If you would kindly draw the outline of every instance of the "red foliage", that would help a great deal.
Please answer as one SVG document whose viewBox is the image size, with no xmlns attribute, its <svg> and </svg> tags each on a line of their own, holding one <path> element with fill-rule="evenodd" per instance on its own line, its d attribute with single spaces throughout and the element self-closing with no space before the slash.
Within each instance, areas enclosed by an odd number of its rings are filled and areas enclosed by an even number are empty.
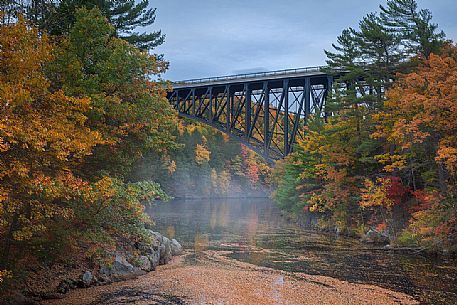
<svg viewBox="0 0 457 305">
<path fill-rule="evenodd" d="M 421 211 L 426 210 L 431 208 L 434 202 L 434 201 L 431 194 L 423 190 L 417 190 L 413 192 L 412 193 L 412 194 L 416 200 L 417 203 L 414 205 L 409 209 L 411 213 L 415 213 Z"/>
<path fill-rule="evenodd" d="M 254 154 L 249 152 L 248 148 L 244 145 L 242 145 L 241 148 L 241 153 L 246 170 L 246 175 L 253 186 L 255 186 L 258 182 L 260 178 L 259 176 L 260 170 L 255 158 Z"/>
<path fill-rule="evenodd" d="M 411 190 L 409 187 L 405 187 L 402 183 L 400 177 L 391 176 L 390 177 L 386 177 L 390 180 L 390 182 L 386 189 L 388 198 L 392 200 L 396 205 L 401 203 L 404 198 Z"/>
<path fill-rule="evenodd" d="M 384 222 L 381 223 L 380 223 L 376 226 L 376 230 L 379 232 L 382 232 L 386 230 L 387 226 L 388 225 Z"/>
</svg>

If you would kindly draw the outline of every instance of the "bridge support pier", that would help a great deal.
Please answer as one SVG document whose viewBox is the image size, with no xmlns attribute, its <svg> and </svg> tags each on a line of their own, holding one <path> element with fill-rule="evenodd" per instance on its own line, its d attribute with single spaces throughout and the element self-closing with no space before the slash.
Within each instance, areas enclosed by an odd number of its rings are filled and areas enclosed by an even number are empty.
<svg viewBox="0 0 457 305">
<path fill-rule="evenodd" d="M 289 138 L 289 80 L 287 79 L 283 81 L 283 85 L 284 105 L 284 129 L 283 127 L 284 135 L 284 155 L 288 155 L 290 151 Z"/>
<path fill-rule="evenodd" d="M 263 129 L 264 135 L 264 153 L 267 158 L 268 158 L 269 143 L 270 133 L 270 91 L 268 82 L 264 82 L 263 87 L 263 96 L 264 126 L 264 131 Z"/>
</svg>

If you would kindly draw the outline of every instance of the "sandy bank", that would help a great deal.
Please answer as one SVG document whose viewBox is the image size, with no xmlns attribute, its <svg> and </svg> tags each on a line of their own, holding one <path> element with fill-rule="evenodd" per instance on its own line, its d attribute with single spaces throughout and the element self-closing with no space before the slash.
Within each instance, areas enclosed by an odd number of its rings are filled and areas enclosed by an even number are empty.
<svg viewBox="0 0 457 305">
<path fill-rule="evenodd" d="M 71 291 L 64 299 L 48 301 L 44 304 L 72 304 L 179 304 L 383 304 L 418 304 L 415 300 L 407 295 L 371 285 L 356 284 L 322 276 L 314 276 L 297 273 L 293 274 L 243 263 L 226 258 L 223 252 L 206 251 L 198 257 L 194 264 L 185 263 L 185 256 L 175 258 L 171 264 L 158 267 L 156 271 L 132 280 L 116 283 L 109 285 Z"/>
</svg>

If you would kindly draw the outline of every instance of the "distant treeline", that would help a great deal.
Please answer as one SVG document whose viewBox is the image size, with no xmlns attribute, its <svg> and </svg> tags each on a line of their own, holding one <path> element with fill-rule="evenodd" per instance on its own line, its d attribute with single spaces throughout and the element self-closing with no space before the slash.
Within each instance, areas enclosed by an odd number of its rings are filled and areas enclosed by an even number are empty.
<svg viewBox="0 0 457 305">
<path fill-rule="evenodd" d="M 204 198 L 249 197 L 270 196 L 270 179 L 271 169 L 261 157 L 238 142 L 230 139 L 228 135 L 222 133 L 211 127 L 187 121 L 181 121 L 177 142 L 182 146 L 170 153 L 168 162 L 162 162 L 160 157 L 153 153 L 145 156 L 142 163 L 138 165 L 136 173 L 139 178 L 156 181 L 160 181 L 162 188 L 171 196 L 181 198 Z"/>
</svg>

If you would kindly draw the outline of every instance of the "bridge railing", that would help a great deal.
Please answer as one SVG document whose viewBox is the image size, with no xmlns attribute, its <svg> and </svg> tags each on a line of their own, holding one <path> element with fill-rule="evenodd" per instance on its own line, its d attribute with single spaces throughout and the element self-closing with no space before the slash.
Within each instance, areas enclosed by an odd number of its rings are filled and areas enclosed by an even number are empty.
<svg viewBox="0 0 457 305">
<path fill-rule="evenodd" d="M 314 67 L 309 67 L 292 69 L 288 69 L 272 71 L 265 72 L 249 73 L 232 75 L 216 77 L 201 78 L 197 79 L 192 79 L 173 82 L 174 85 L 194 84 L 207 83 L 222 81 L 249 79 L 264 77 L 275 76 L 290 75 L 306 73 L 320 72 L 328 66 L 316 66 Z"/>
</svg>

